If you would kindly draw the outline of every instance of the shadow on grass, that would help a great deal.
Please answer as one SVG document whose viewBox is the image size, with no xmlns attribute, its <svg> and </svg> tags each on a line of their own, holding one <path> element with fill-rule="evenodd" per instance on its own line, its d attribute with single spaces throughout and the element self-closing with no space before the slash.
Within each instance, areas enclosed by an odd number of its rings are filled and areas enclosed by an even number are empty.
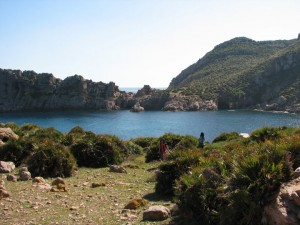
<svg viewBox="0 0 300 225">
<path fill-rule="evenodd" d="M 171 201 L 172 199 L 172 197 L 170 196 L 163 195 L 159 195 L 154 192 L 152 193 L 150 193 L 143 196 L 143 198 L 147 200 L 156 202 L 161 201 Z"/>
</svg>

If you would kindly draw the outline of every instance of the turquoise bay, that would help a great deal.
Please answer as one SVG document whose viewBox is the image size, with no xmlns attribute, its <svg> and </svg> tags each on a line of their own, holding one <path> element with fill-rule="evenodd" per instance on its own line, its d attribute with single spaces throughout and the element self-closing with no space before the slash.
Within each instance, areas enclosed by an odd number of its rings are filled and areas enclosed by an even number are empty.
<svg viewBox="0 0 300 225">
<path fill-rule="evenodd" d="M 300 126 L 300 114 L 294 114 L 276 113 L 264 112 L 242 111 L 218 111 L 196 112 L 171 112 L 151 111 L 139 113 L 134 113 L 127 111 L 101 112 L 97 111 L 63 111 L 61 112 L 37 112 L 15 113 L 6 113 L 0 114 L 0 122 L 14 122 L 20 125 L 27 123 L 33 123 L 45 127 L 53 127 L 63 132 L 67 132 L 75 126 L 79 126 L 87 130 L 89 130 L 97 134 L 113 134 L 118 136 L 123 139 L 128 139 L 143 136 L 150 136 L 157 137 L 167 132 L 171 132 L 177 134 L 186 134 L 199 136 L 200 132 L 205 132 L 206 140 L 210 141 L 220 133 L 234 131 L 241 133 L 250 133 L 254 130 L 263 126 Z"/>
</svg>

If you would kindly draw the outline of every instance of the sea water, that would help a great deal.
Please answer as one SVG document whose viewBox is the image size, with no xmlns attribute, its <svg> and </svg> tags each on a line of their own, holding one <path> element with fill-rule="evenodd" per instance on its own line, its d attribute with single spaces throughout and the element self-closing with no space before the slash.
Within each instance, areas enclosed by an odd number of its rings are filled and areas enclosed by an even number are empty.
<svg viewBox="0 0 300 225">
<path fill-rule="evenodd" d="M 206 140 L 210 141 L 223 132 L 228 132 L 235 131 L 239 133 L 249 133 L 258 128 L 265 126 L 300 126 L 300 114 L 275 113 L 248 111 L 216 111 L 194 112 L 173 112 L 151 111 L 136 113 L 125 111 L 104 112 L 94 111 L 71 111 L 49 112 L 6 113 L 0 114 L 0 122 L 14 122 L 20 125 L 31 123 L 39 125 L 43 127 L 53 127 L 63 132 L 67 132 L 75 126 L 79 126 L 86 130 L 92 131 L 97 134 L 113 134 L 125 140 L 143 136 L 150 136 L 157 137 L 169 132 L 177 134 L 199 136 L 200 132 L 204 132 Z"/>
</svg>

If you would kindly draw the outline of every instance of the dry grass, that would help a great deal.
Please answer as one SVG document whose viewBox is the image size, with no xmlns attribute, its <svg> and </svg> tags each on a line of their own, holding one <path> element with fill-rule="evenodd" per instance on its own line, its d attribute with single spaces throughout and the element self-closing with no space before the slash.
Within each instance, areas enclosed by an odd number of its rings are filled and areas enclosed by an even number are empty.
<svg viewBox="0 0 300 225">
<path fill-rule="evenodd" d="M 65 224 L 87 224 L 120 225 L 129 223 L 134 224 L 168 224 L 168 220 L 161 222 L 156 222 L 142 221 L 143 211 L 151 205 L 161 204 L 171 207 L 170 201 L 160 200 L 154 194 L 154 182 L 149 182 L 149 178 L 153 177 L 153 173 L 146 170 L 150 168 L 157 167 L 159 163 L 153 163 L 145 164 L 144 159 L 140 157 L 124 164 L 138 165 L 139 169 L 126 168 L 128 173 L 116 173 L 108 172 L 108 168 L 94 169 L 81 168 L 75 176 L 65 179 L 67 186 L 67 192 L 51 192 L 48 190 L 41 190 L 34 186 L 32 181 L 5 182 L 6 189 L 11 193 L 11 197 L 0 200 L 0 206 L 1 224 Z M 147 206 L 136 210 L 124 210 L 124 206 L 133 198 L 141 198 L 145 196 L 152 196 Z M 103 183 L 106 185 L 93 188 L 91 187 L 92 183 Z M 46 179 L 47 183 L 51 184 L 52 179 Z M 3 175 L 3 181 L 7 175 Z"/>
</svg>

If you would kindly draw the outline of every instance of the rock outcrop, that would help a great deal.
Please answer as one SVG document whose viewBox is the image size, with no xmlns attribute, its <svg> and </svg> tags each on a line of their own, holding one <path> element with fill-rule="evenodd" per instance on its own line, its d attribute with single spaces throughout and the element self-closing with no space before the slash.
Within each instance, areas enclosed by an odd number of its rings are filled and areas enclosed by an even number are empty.
<svg viewBox="0 0 300 225">
<path fill-rule="evenodd" d="M 55 78 L 52 74 L 44 73 L 38 74 L 33 71 L 7 70 L 0 69 L 0 112 L 5 112 L 27 110 L 49 110 L 72 109 L 88 109 L 111 110 L 116 110 L 120 108 L 116 101 L 122 94 L 113 82 L 106 84 L 102 82 L 94 82 L 90 80 L 86 80 L 82 76 L 76 75 L 67 78 L 63 80 Z"/>
<path fill-rule="evenodd" d="M 263 224 L 270 225 L 296 225 L 300 224 L 300 178 L 295 179 L 281 186 L 280 190 L 274 202 L 264 208 Z"/>
<path fill-rule="evenodd" d="M 183 111 L 217 110 L 216 103 L 212 101 L 204 101 L 198 97 L 193 96 L 173 95 L 166 90 L 153 89 L 147 84 L 135 94 L 122 91 L 112 82 L 106 84 L 102 82 L 95 82 L 85 79 L 81 76 L 77 75 L 71 76 L 63 80 L 56 78 L 51 74 L 46 73 L 38 74 L 33 71 L 7 70 L 0 69 L 0 112 L 22 111 L 25 110 L 30 111 L 74 109 L 90 109 L 110 111 L 112 110 L 129 109 L 134 112 L 140 112 L 146 110 Z"/>
<path fill-rule="evenodd" d="M 10 162 L 0 161 L 0 173 L 8 173 L 12 172 L 15 168 L 15 164 L 12 162 Z"/>
<path fill-rule="evenodd" d="M 12 131 L 11 128 L 0 128 L 0 141 L 4 142 L 3 143 L 9 140 L 9 139 L 18 140 L 19 138 L 19 136 Z"/>
</svg>

